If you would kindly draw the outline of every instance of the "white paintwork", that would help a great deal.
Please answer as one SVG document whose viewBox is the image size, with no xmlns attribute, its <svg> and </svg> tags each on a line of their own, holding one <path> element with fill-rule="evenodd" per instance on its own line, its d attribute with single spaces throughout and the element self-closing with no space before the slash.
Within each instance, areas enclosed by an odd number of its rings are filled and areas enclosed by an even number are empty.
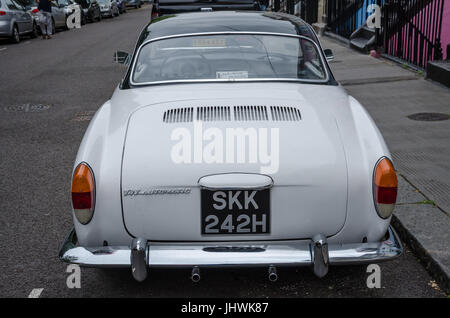
<svg viewBox="0 0 450 318">
<path fill-rule="evenodd" d="M 347 95 L 342 87 L 292 83 L 240 83 L 230 84 L 218 83 L 214 84 L 185 84 L 147 87 L 125 90 L 116 89 L 111 100 L 102 106 L 92 120 L 83 139 L 76 159 L 75 166 L 82 161 L 88 162 L 94 171 L 96 182 L 96 204 L 93 218 L 89 224 L 84 226 L 74 219 L 77 235 L 82 246 L 101 246 L 105 240 L 112 245 L 128 245 L 132 238 L 124 228 L 124 218 L 136 233 L 149 233 L 149 239 L 158 240 L 206 240 L 211 238 L 200 236 L 200 213 L 198 180 L 205 175 L 235 171 L 232 167 L 218 167 L 214 165 L 176 166 L 162 156 L 168 154 L 170 138 L 168 126 L 162 123 L 162 111 L 175 105 L 245 104 L 251 100 L 267 105 L 298 105 L 302 112 L 303 121 L 279 123 L 281 143 L 279 172 L 271 177 L 274 181 L 272 192 L 272 235 L 266 238 L 309 238 L 313 233 L 326 232 L 330 235 L 329 242 L 348 243 L 361 242 L 364 237 L 373 242 L 379 241 L 384 234 L 390 221 L 379 218 L 374 207 L 372 195 L 372 176 L 374 165 L 380 157 L 390 155 L 381 135 L 368 114 L 358 102 Z M 126 198 L 123 203 L 125 211 L 132 210 L 134 206 L 145 205 L 152 209 L 152 216 L 133 213 L 122 215 L 121 180 L 122 158 L 124 154 L 123 179 L 125 187 L 193 187 L 190 196 L 177 195 L 176 200 L 169 200 L 169 196 L 161 196 L 156 199 L 144 197 Z M 296 215 L 289 207 L 298 205 L 299 196 L 303 198 L 311 212 L 308 217 L 293 219 Z M 267 239 L 259 235 L 255 237 L 214 237 L 232 240 Z M 173 219 L 172 226 L 166 225 L 160 232 L 159 222 L 164 222 L 168 218 Z M 242 172 L 258 172 L 256 167 L 239 167 Z M 273 125 L 273 122 L 245 123 L 249 125 Z M 320 186 L 328 191 L 314 191 L 315 186 Z M 309 182 L 315 182 L 313 187 L 304 187 Z M 128 122 L 131 130 L 126 138 Z M 124 152 L 124 139 L 128 140 Z M 133 118 L 133 113 L 142 115 Z M 171 216 L 167 211 L 176 211 Z M 308 168 L 305 174 L 302 168 Z M 177 212 L 181 207 L 184 212 Z"/>
<path fill-rule="evenodd" d="M 320 226 L 321 232 L 328 236 L 336 234 L 343 226 L 346 218 L 347 188 L 346 184 L 347 174 L 345 155 L 335 119 L 326 107 L 322 107 L 305 95 L 302 88 L 308 85 L 291 85 L 295 90 L 289 92 L 285 100 L 267 96 L 260 97 L 249 88 L 248 94 L 254 98 L 244 97 L 234 98 L 232 90 L 218 98 L 211 96 L 188 101 L 157 103 L 140 108 L 131 115 L 128 125 L 122 167 L 122 190 L 137 189 L 150 190 L 155 188 L 186 187 L 192 188 L 190 195 L 122 196 L 123 211 L 126 228 L 133 236 L 160 241 L 240 240 L 245 239 L 302 239 L 312 237 Z M 270 128 L 278 128 L 280 136 L 280 167 L 277 173 L 270 175 L 274 182 L 271 192 L 271 235 L 225 235 L 201 236 L 200 219 L 200 191 L 198 180 L 204 176 L 220 173 L 260 173 L 260 164 L 215 164 L 176 164 L 171 159 L 171 149 L 175 143 L 170 137 L 174 128 L 181 127 L 193 130 L 193 123 L 166 124 L 162 120 L 164 111 L 177 107 L 214 106 L 232 106 L 235 105 L 280 105 L 300 108 L 302 120 L 298 122 L 254 121 L 215 121 L 203 123 L 203 129 L 214 127 L 221 129 L 241 127 Z M 198 96 L 204 85 L 200 84 L 189 87 L 194 96 Z M 230 187 L 229 180 L 225 177 L 224 186 Z M 254 88 L 262 85 L 254 83 Z"/>
</svg>

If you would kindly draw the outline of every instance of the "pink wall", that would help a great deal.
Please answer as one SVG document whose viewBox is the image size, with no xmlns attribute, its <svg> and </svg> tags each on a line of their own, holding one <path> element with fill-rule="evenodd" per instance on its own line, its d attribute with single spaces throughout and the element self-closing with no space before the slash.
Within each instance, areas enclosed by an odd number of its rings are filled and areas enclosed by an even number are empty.
<svg viewBox="0 0 450 318">
<path fill-rule="evenodd" d="M 423 35 L 416 35 L 415 28 L 407 24 L 399 32 L 395 34 L 389 39 L 388 48 L 388 53 L 401 58 L 422 67 L 426 66 L 428 60 L 433 60 L 434 53 L 434 49 L 429 52 L 430 45 L 422 41 Z M 442 3 L 444 4 L 442 14 L 442 24 L 440 40 L 444 59 L 447 58 L 446 47 L 450 42 L 450 0 L 431 0 L 418 14 L 411 19 L 411 24 L 424 33 L 426 38 L 436 40 L 436 27 L 440 22 L 440 11 Z M 415 46 L 416 43 L 421 43 L 425 46 Z"/>
<path fill-rule="evenodd" d="M 450 1 L 446 0 L 444 3 L 443 20 L 442 25 L 441 40 L 443 51 L 444 59 L 448 58 L 447 57 L 446 48 L 447 46 L 450 42 Z"/>
</svg>

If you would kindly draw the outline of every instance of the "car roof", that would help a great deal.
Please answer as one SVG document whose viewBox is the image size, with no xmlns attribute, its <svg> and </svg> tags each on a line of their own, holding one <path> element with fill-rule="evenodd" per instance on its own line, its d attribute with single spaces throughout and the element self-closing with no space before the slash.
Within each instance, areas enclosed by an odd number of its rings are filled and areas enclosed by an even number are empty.
<svg viewBox="0 0 450 318">
<path fill-rule="evenodd" d="M 162 16 L 152 20 L 143 30 L 137 44 L 138 47 L 145 41 L 161 37 L 172 36 L 182 34 L 212 32 L 228 32 L 232 31 L 253 32 L 265 32 L 307 36 L 317 42 L 317 39 L 311 27 L 303 20 L 295 16 L 281 13 L 257 11 L 256 12 L 242 11 L 218 11 L 216 12 L 199 12 L 175 14 Z"/>
</svg>

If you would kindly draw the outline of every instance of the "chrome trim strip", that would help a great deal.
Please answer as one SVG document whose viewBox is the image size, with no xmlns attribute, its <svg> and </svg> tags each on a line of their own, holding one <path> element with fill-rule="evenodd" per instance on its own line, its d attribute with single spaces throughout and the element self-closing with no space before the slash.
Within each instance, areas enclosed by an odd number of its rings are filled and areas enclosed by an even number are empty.
<svg viewBox="0 0 450 318">
<path fill-rule="evenodd" d="M 204 242 L 200 243 L 172 244 L 153 244 L 149 242 L 147 246 L 147 265 L 151 267 L 185 267 L 200 266 L 211 267 L 234 266 L 280 266 L 284 265 L 309 266 L 313 264 L 311 249 L 311 243 L 307 241 L 290 241 L 285 243 L 271 244 L 233 242 L 220 244 Z M 388 239 L 382 242 L 346 244 L 328 244 L 329 265 L 337 265 L 375 263 L 393 259 L 401 255 L 403 250 L 401 242 L 393 229 L 389 225 L 388 232 Z M 77 246 L 76 236 L 73 229 L 60 251 L 60 259 L 65 262 L 77 264 L 88 267 L 130 267 L 130 247 L 126 246 L 112 247 L 108 246 L 96 247 L 85 247 Z"/>
<path fill-rule="evenodd" d="M 252 82 L 272 82 L 276 81 L 281 82 L 291 82 L 302 83 L 321 84 L 329 82 L 330 77 L 326 64 L 326 59 L 323 54 L 322 50 L 316 42 L 305 36 L 281 33 L 263 32 L 233 31 L 227 32 L 210 32 L 190 33 L 173 35 L 154 38 L 143 42 L 138 49 L 133 60 L 129 81 L 132 86 L 142 86 L 166 84 L 189 83 L 229 83 Z M 259 78 L 249 79 L 200 79 L 178 80 L 156 81 L 150 82 L 136 83 L 133 79 L 135 66 L 142 48 L 149 43 L 162 40 L 174 38 L 194 36 L 203 36 L 206 35 L 262 35 L 277 36 L 290 37 L 302 39 L 312 42 L 316 48 L 320 57 L 327 79 L 319 80 L 285 78 L 265 78 L 257 79 Z"/>
</svg>

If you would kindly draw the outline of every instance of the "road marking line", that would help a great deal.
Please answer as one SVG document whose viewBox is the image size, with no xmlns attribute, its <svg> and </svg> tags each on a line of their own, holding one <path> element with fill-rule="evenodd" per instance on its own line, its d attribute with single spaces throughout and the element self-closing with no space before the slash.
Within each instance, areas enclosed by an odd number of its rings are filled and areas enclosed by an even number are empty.
<svg viewBox="0 0 450 318">
<path fill-rule="evenodd" d="M 28 298 L 39 298 L 41 294 L 44 289 L 45 288 L 36 288 L 32 290 L 29 295 Z"/>
<path fill-rule="evenodd" d="M 4 47 L 2 48 L 0 48 L 0 51 L 6 50 L 8 48 Z"/>
</svg>

